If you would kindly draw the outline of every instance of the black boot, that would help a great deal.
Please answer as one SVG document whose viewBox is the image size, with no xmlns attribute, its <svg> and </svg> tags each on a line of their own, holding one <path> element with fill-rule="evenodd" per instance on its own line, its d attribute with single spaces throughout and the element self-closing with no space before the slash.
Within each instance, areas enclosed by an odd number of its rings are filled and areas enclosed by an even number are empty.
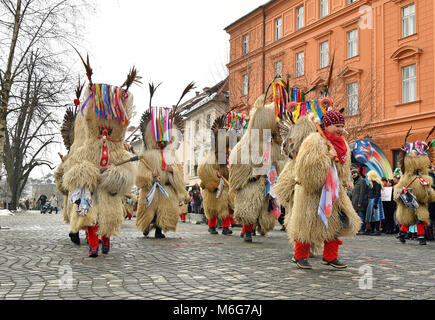
<svg viewBox="0 0 435 320">
<path fill-rule="evenodd" d="M 156 226 L 155 237 L 155 238 L 159 239 L 163 239 L 166 238 L 164 234 L 162 233 L 162 229 Z"/>
<path fill-rule="evenodd" d="M 400 231 L 398 237 L 396 238 L 400 240 L 399 241 L 402 243 L 406 243 L 406 239 L 407 233 L 403 231 Z"/>
<path fill-rule="evenodd" d="M 347 265 L 343 263 L 342 263 L 337 259 L 339 258 L 332 260 L 334 261 L 328 262 L 324 257 L 321 262 L 322 264 L 326 265 L 330 265 L 335 268 L 340 269 L 348 268 L 347 267 Z"/>
<path fill-rule="evenodd" d="M 244 241 L 247 242 L 252 242 L 252 233 L 250 231 L 246 231 L 244 235 Z"/>
<path fill-rule="evenodd" d="M 420 246 L 421 245 L 427 245 L 427 243 L 424 234 L 423 236 L 419 236 L 418 238 Z"/>
<path fill-rule="evenodd" d="M 210 234 L 214 234 L 214 235 L 218 234 L 218 233 L 216 229 L 216 227 L 209 227 L 209 229 L 208 230 Z"/>
<path fill-rule="evenodd" d="M 223 228 L 222 233 L 224 235 L 231 235 L 233 233 L 232 230 L 231 230 L 228 228 Z"/>
<path fill-rule="evenodd" d="M 72 230 L 69 234 L 69 236 L 72 242 L 76 244 L 76 245 L 80 245 L 80 240 L 79 233 L 73 233 Z"/>
<path fill-rule="evenodd" d="M 301 269 L 312 269 L 312 267 L 308 261 L 307 257 L 302 259 L 296 260 L 294 256 L 291 260 L 292 260 L 292 262 L 296 263 L 297 266 Z"/>
</svg>

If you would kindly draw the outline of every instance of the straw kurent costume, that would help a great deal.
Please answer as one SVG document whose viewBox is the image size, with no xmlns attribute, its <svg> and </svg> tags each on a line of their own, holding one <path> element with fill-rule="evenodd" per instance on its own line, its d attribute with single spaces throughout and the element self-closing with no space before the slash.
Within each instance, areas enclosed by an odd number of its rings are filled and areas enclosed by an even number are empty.
<svg viewBox="0 0 435 320">
<path fill-rule="evenodd" d="M 426 245 L 425 232 L 425 228 L 430 222 L 428 207 L 428 203 L 435 201 L 435 191 L 431 188 L 433 181 L 429 174 L 429 167 L 431 163 L 432 144 L 428 144 L 428 140 L 435 131 L 435 126 L 424 141 L 417 141 L 413 143 L 407 143 L 407 140 L 410 135 L 411 130 L 407 133 L 404 145 L 401 150 L 400 157 L 402 176 L 399 182 L 394 188 L 394 199 L 397 204 L 396 217 L 401 227 L 398 239 L 403 243 L 406 242 L 405 238 L 410 226 L 417 225 L 417 236 L 421 245 Z"/>
<path fill-rule="evenodd" d="M 155 229 L 155 238 L 166 238 L 162 232 L 176 231 L 177 223 L 179 218 L 181 201 L 187 201 L 188 196 L 185 187 L 183 172 L 175 155 L 175 151 L 181 138 L 176 134 L 184 130 L 184 121 L 177 109 L 178 104 L 172 108 L 152 108 L 144 113 L 142 117 L 140 127 L 143 139 L 141 155 L 143 159 L 138 166 L 138 175 L 136 179 L 136 185 L 140 190 L 138 205 L 136 226 L 146 237 L 151 230 Z M 180 100 L 195 86 L 191 83 L 185 90 Z"/>
<path fill-rule="evenodd" d="M 124 218 L 127 219 L 131 220 L 137 201 L 137 197 L 134 195 L 130 193 L 130 194 L 125 195 L 123 199 L 123 206 Z"/>
<path fill-rule="evenodd" d="M 125 83 L 120 87 L 92 83 L 92 71 L 88 59 L 86 64 L 82 58 L 87 71 L 87 75 L 90 83 L 84 94 L 85 100 L 80 111 L 85 119 L 86 131 L 86 140 L 71 157 L 71 165 L 65 170 L 63 183 L 70 192 L 70 200 L 73 204 L 74 210 L 70 219 L 72 231 L 86 230 L 88 233 L 89 257 L 97 257 L 99 253 L 100 236 L 102 244 L 102 253 L 107 254 L 110 250 L 110 237 L 119 235 L 120 229 L 123 222 L 123 207 L 122 200 L 124 195 L 129 193 L 133 185 L 136 174 L 136 166 L 132 163 L 130 153 L 124 149 L 123 143 L 128 125 L 134 110 L 133 97 L 128 91 L 129 87 L 140 78 L 136 76 L 136 69 L 132 69 Z"/>
<path fill-rule="evenodd" d="M 63 179 L 64 173 L 71 164 L 70 158 L 84 142 L 86 135 L 86 128 L 84 118 L 77 110 L 80 104 L 79 100 L 83 89 L 83 85 L 81 85 L 79 80 L 78 88 L 76 90 L 75 109 L 70 108 L 66 111 L 61 129 L 61 133 L 65 147 L 69 153 L 65 156 L 60 155 L 62 161 L 55 172 L 54 176 L 57 188 L 63 195 L 64 202 L 62 212 L 63 219 L 66 224 L 70 224 L 71 215 L 73 210 L 72 205 L 69 200 L 72 191 L 68 190 L 63 183 Z M 69 234 L 70 239 L 75 244 L 80 245 L 80 241 L 79 232 L 71 232 Z"/>
<path fill-rule="evenodd" d="M 230 212 L 234 207 L 233 199 L 229 195 L 229 187 L 228 183 L 229 175 L 229 166 L 230 138 L 226 135 L 220 137 L 220 133 L 227 132 L 227 116 L 223 115 L 216 119 L 212 127 L 214 143 L 215 148 L 202 159 L 198 167 L 198 176 L 201 181 L 200 186 L 202 189 L 204 211 L 208 220 L 209 232 L 212 234 L 218 234 L 216 229 L 219 218 L 222 222 L 222 235 L 231 235 L 232 231 L 229 227 L 233 224 Z"/>
<path fill-rule="evenodd" d="M 252 232 L 255 224 L 260 233 L 265 234 L 273 229 L 276 223 L 277 219 L 269 208 L 270 208 L 269 190 L 270 186 L 268 179 L 272 174 L 275 178 L 284 166 L 285 160 L 280 151 L 281 140 L 275 115 L 275 108 L 273 104 L 265 105 L 265 95 L 261 95 L 257 100 L 249 116 L 249 124 L 246 132 L 231 152 L 230 157 L 230 170 L 229 175 L 230 191 L 230 195 L 234 195 L 234 217 L 235 221 L 244 225 L 244 240 L 248 242 L 252 242 Z M 272 136 L 266 137 L 267 129 Z"/>
<path fill-rule="evenodd" d="M 354 209 L 345 189 L 345 185 L 350 179 L 351 156 L 348 144 L 342 137 L 338 138 L 328 137 L 328 142 L 323 135 L 328 133 L 324 130 L 311 134 L 302 142 L 294 165 L 295 183 L 292 209 L 287 221 L 289 239 L 295 244 L 295 253 L 292 260 L 301 268 L 312 269 L 307 260 L 312 245 L 317 249 L 323 247 L 323 258 L 322 263 L 331 265 L 337 268 L 347 267 L 338 261 L 338 248 L 342 243 L 337 237 L 353 236 L 357 233 L 361 225 L 361 221 Z M 340 112 L 331 110 L 324 114 L 321 120 L 323 129 L 331 125 L 344 124 L 344 118 Z M 338 155 L 337 163 L 330 160 L 328 143 L 332 143 Z"/>
</svg>

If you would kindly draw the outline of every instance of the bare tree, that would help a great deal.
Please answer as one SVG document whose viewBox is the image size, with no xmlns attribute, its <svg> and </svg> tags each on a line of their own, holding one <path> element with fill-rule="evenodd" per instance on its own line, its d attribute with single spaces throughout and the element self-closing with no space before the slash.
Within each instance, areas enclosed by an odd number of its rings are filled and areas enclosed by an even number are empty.
<svg viewBox="0 0 435 320">
<path fill-rule="evenodd" d="M 316 80 L 311 75 L 307 74 L 301 77 L 294 79 L 288 79 L 288 83 L 289 87 L 297 88 L 306 93 L 305 100 L 313 100 L 323 98 L 326 94 L 333 99 L 335 109 L 340 109 L 344 108 L 344 114 L 346 118 L 346 128 L 348 132 L 347 139 L 349 143 L 363 138 L 369 135 L 374 136 L 379 131 L 371 127 L 372 121 L 371 115 L 376 93 L 376 84 L 371 78 L 369 73 L 365 74 L 358 83 L 358 101 L 356 110 L 350 110 L 349 107 L 347 82 L 339 75 L 344 67 L 334 65 L 331 71 L 331 81 L 328 82 L 329 75 L 327 72 L 324 79 L 318 79 L 320 84 L 315 84 Z"/>
<path fill-rule="evenodd" d="M 53 110 L 67 106 L 61 104 L 66 100 L 63 94 L 67 93 L 68 75 L 53 74 L 53 70 L 47 69 L 46 64 L 50 57 L 44 57 L 38 52 L 31 52 L 28 59 L 24 62 L 25 70 L 22 75 L 26 75 L 25 81 L 13 101 L 18 107 L 9 112 L 7 129 L 5 133 L 5 146 L 4 161 L 7 174 L 7 182 L 12 194 L 11 209 L 15 210 L 22 192 L 32 171 L 37 167 L 45 165 L 54 170 L 52 159 L 47 159 L 43 152 L 48 146 L 56 142 L 57 127 L 59 123 Z"/>
<path fill-rule="evenodd" d="M 42 57 L 51 57 L 45 60 L 45 65 L 49 70 L 58 69 L 64 64 L 70 50 L 65 50 L 65 43 L 80 41 L 77 22 L 83 9 L 90 9 L 94 7 L 83 0 L 0 0 L 0 75 L 1 95 L 0 118 L 0 169 L 3 161 L 8 116 L 22 107 L 19 103 L 21 99 L 20 95 L 22 88 L 28 81 L 28 66 L 29 56 L 36 52 L 40 58 L 40 65 L 44 64 Z M 67 68 L 63 67 L 64 75 Z"/>
</svg>

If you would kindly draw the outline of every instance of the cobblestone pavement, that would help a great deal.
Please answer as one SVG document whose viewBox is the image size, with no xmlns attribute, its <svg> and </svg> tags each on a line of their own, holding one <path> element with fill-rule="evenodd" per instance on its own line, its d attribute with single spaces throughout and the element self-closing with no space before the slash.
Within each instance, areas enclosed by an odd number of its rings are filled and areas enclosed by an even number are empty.
<svg viewBox="0 0 435 320">
<path fill-rule="evenodd" d="M 256 236 L 253 243 L 246 243 L 239 237 L 241 229 L 236 227 L 232 236 L 209 235 L 206 225 L 179 223 L 177 232 L 169 232 L 165 240 L 157 240 L 152 237 L 146 238 L 135 228 L 135 220 L 124 222 L 120 237 L 112 238 L 112 248 L 109 255 L 100 255 L 97 259 L 89 258 L 84 232 L 81 233 L 82 246 L 73 245 L 68 236 L 69 227 L 62 222 L 61 214 L 44 215 L 31 211 L 11 216 L 0 216 L 0 226 L 10 228 L 0 230 L 0 299 L 49 300 L 100 300 L 104 299 L 183 300 L 315 300 L 326 299 L 343 300 L 347 299 L 430 300 L 435 299 L 435 242 L 428 242 L 428 246 L 421 246 L 415 241 L 409 241 L 403 246 L 394 236 L 384 235 L 379 237 L 361 236 L 343 239 L 344 245 L 340 247 L 340 259 L 350 266 L 344 270 L 338 270 L 320 263 L 321 256 L 312 258 L 313 271 L 300 270 L 290 260 L 291 249 L 285 232 L 279 231 L 279 226 L 267 236 Z"/>
</svg>

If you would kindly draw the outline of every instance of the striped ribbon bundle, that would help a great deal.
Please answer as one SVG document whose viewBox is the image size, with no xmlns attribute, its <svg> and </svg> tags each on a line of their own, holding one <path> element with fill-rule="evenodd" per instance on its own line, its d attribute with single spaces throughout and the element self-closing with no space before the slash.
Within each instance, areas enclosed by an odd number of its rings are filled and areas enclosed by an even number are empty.
<svg viewBox="0 0 435 320">
<path fill-rule="evenodd" d="M 287 106 L 289 102 L 289 96 L 285 87 L 281 80 L 277 80 L 272 83 L 272 87 L 275 106 L 275 117 L 277 122 L 280 122 L 283 117 L 284 113 L 287 109 Z"/>
<path fill-rule="evenodd" d="M 133 149 L 133 147 L 129 144 L 124 143 L 123 145 L 125 150 L 133 154 L 134 154 Z"/>
<path fill-rule="evenodd" d="M 324 106 L 322 102 L 323 98 L 322 100 L 314 100 L 299 102 L 291 102 L 289 105 L 290 109 L 291 108 L 294 121 L 296 121 L 301 117 L 309 113 L 309 112 L 313 112 L 316 118 L 320 119 L 320 125 L 321 123 L 321 119 L 323 116 L 327 111 Z"/>
<path fill-rule="evenodd" d="M 235 131 L 236 133 L 240 133 L 244 134 L 244 133 L 247 129 L 249 122 L 249 121 L 244 114 L 234 112 L 230 112 L 227 116 L 228 122 L 228 127 L 230 131 Z"/>
<path fill-rule="evenodd" d="M 151 119 L 152 125 L 153 139 L 157 142 L 172 142 L 173 138 L 173 108 L 164 108 L 152 107 L 151 110 Z"/>
<path fill-rule="evenodd" d="M 127 107 L 124 105 L 128 97 L 128 93 L 124 90 L 118 87 L 105 84 L 94 84 L 91 88 L 91 92 L 89 96 L 85 102 L 82 106 L 81 111 L 82 115 L 85 108 L 92 99 L 92 105 L 94 106 L 95 114 L 98 118 L 108 120 L 116 120 L 120 124 L 124 126 L 128 126 L 129 122 L 129 117 Z"/>
<path fill-rule="evenodd" d="M 305 95 L 302 90 L 294 88 L 289 88 L 290 96 L 290 101 L 301 102 L 305 101 Z"/>
</svg>

